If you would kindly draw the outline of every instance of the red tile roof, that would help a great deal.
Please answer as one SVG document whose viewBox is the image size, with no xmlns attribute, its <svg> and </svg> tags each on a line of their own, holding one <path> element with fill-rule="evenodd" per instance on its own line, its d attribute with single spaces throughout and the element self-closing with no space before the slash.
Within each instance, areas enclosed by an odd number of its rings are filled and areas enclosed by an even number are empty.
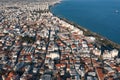
<svg viewBox="0 0 120 80">
<path fill-rule="evenodd" d="M 71 47 L 73 48 L 76 48 L 76 45 L 74 44 L 73 43 Z"/>
<path fill-rule="evenodd" d="M 99 80 L 104 80 L 104 75 L 102 71 L 102 68 L 96 68 L 96 70 Z"/>
<path fill-rule="evenodd" d="M 120 67 L 116 67 L 116 68 L 118 71 L 119 73 L 120 71 Z"/>
<path fill-rule="evenodd" d="M 32 59 L 30 55 L 26 56 L 29 61 L 32 61 Z"/>
<path fill-rule="evenodd" d="M 12 80 L 10 79 L 12 78 L 8 77 L 4 80 Z"/>
<path fill-rule="evenodd" d="M 58 68 L 63 67 L 65 67 L 65 64 L 56 64 L 55 66 Z"/>
</svg>

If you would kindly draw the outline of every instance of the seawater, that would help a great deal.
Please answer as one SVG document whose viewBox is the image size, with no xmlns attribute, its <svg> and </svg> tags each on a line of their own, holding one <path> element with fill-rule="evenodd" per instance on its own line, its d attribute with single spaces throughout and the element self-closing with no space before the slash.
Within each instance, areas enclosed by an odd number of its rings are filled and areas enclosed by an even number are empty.
<svg viewBox="0 0 120 80">
<path fill-rule="evenodd" d="M 62 0 L 62 2 L 61 3 L 56 5 L 52 7 L 51 6 L 51 11 L 56 15 L 60 17 L 65 18 L 78 24 L 81 26 L 85 27 L 86 28 L 103 36 L 106 37 L 111 40 L 119 44 L 120 44 L 120 0 Z"/>
</svg>

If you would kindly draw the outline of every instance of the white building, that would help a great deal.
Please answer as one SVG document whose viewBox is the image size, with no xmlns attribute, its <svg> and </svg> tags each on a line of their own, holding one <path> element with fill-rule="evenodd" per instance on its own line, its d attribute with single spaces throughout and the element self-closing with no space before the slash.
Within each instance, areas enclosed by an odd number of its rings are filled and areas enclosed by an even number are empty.
<svg viewBox="0 0 120 80">
<path fill-rule="evenodd" d="M 107 50 L 106 49 L 103 53 L 103 59 L 111 59 L 112 57 L 109 51 Z"/>
<path fill-rule="evenodd" d="M 101 50 L 100 50 L 97 48 L 96 47 L 93 51 L 93 55 L 94 54 L 98 56 L 102 55 L 101 54 Z"/>
<path fill-rule="evenodd" d="M 53 52 L 49 54 L 49 57 L 52 59 L 59 59 L 60 57 L 59 53 L 57 52 Z"/>
<path fill-rule="evenodd" d="M 114 49 L 111 51 L 105 50 L 103 54 L 103 58 L 105 59 L 109 59 L 114 58 L 117 56 L 118 56 L 118 50 Z"/>
<path fill-rule="evenodd" d="M 112 49 L 114 50 L 110 51 L 111 56 L 114 57 L 118 56 L 119 51 L 116 49 Z"/>
</svg>

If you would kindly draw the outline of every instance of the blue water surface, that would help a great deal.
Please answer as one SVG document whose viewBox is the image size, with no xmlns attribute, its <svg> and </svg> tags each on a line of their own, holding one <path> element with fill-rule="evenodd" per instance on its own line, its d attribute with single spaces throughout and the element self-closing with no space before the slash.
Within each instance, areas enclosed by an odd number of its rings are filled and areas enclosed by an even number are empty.
<svg viewBox="0 0 120 80">
<path fill-rule="evenodd" d="M 115 42 L 120 44 L 120 0 L 63 0 L 60 4 L 54 5 L 56 6 L 51 7 L 51 11 L 56 15 L 60 17 L 63 17 L 80 25 L 86 28 L 103 36 L 106 37 L 111 40 Z"/>
</svg>

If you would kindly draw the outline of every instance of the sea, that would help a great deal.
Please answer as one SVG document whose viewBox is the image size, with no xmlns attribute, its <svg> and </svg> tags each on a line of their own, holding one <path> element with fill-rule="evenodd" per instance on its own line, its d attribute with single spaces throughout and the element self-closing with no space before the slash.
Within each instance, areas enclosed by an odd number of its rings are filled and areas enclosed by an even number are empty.
<svg viewBox="0 0 120 80">
<path fill-rule="evenodd" d="M 93 31 L 91 32 L 96 32 L 96 33 L 101 35 L 119 44 L 120 44 L 120 0 L 62 0 L 60 4 L 55 5 L 50 8 L 51 12 L 57 16 L 59 17 L 68 19 L 70 21 L 74 22 L 87 29 Z"/>
</svg>

